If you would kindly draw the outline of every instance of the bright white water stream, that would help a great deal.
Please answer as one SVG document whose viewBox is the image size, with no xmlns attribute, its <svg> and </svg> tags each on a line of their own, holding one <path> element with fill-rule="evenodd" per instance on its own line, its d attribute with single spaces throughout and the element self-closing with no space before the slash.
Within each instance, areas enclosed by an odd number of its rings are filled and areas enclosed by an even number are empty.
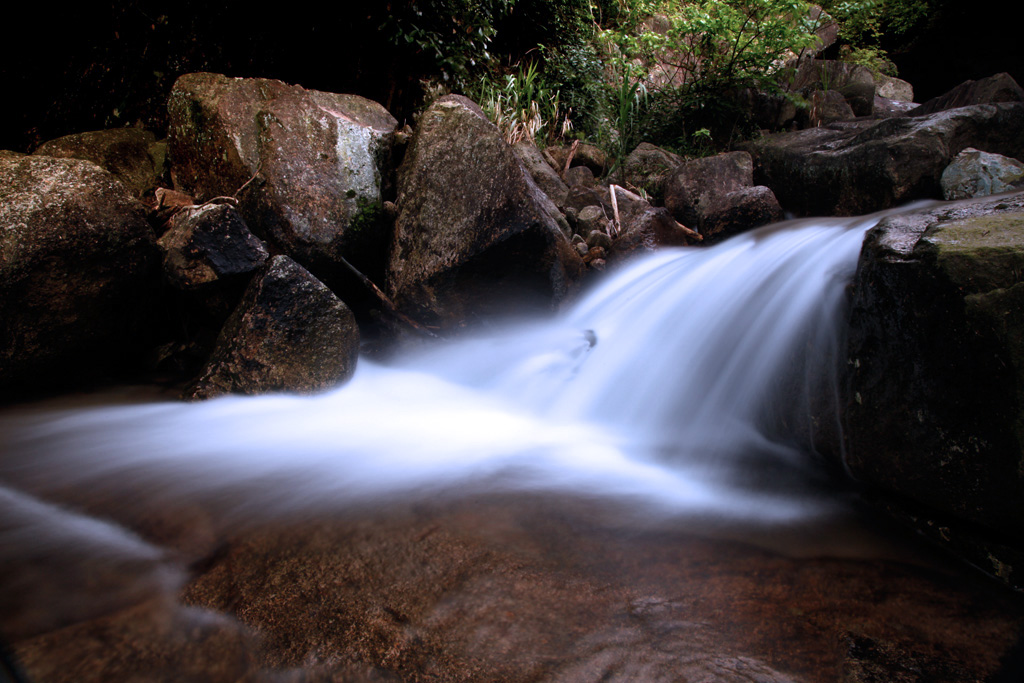
<svg viewBox="0 0 1024 683">
<path fill-rule="evenodd" d="M 350 384 L 319 396 L 230 397 L 197 404 L 167 402 L 10 412 L 0 418 L 0 481 L 46 498 L 50 492 L 78 489 L 156 504 L 192 497 L 231 499 L 233 513 L 246 515 L 325 503 L 333 504 L 469 490 L 563 490 L 627 498 L 667 512 L 736 519 L 787 521 L 821 513 L 829 504 L 805 484 L 815 469 L 808 451 L 808 396 L 828 394 L 846 286 L 854 268 L 864 233 L 876 218 L 791 222 L 746 234 L 710 248 L 667 250 L 630 262 L 556 319 L 503 330 L 489 337 L 460 341 L 385 366 L 363 361 Z"/>
</svg>

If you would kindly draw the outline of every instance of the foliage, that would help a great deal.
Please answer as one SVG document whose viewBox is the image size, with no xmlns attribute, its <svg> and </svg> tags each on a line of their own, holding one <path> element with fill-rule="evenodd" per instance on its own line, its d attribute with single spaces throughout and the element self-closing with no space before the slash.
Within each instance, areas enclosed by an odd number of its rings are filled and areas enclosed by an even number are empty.
<svg viewBox="0 0 1024 683">
<path fill-rule="evenodd" d="M 390 39 L 393 45 L 409 59 L 424 62 L 420 67 L 426 74 L 436 76 L 451 87 L 464 87 L 493 60 L 491 46 L 497 32 L 495 25 L 512 11 L 516 0 L 395 0 L 387 5 L 387 15 L 380 28 Z"/>
<path fill-rule="evenodd" d="M 910 39 L 915 32 L 921 29 L 943 0 L 835 0 L 823 3 L 824 8 L 837 20 L 840 26 L 839 39 L 842 45 L 840 55 L 843 60 L 863 65 L 875 72 L 896 75 L 896 68 L 888 58 L 887 44 Z"/>
<path fill-rule="evenodd" d="M 773 88 L 786 59 L 815 44 L 808 3 L 801 0 L 625 0 L 632 8 L 619 25 L 601 31 L 609 71 L 613 74 L 612 109 L 621 113 L 625 81 L 642 84 L 647 94 L 640 121 L 625 129 L 619 116 L 615 117 L 619 135 L 617 147 L 624 150 L 639 141 L 639 136 L 682 149 L 692 149 L 697 141 L 704 152 L 711 139 L 726 145 L 740 132 L 736 93 L 747 87 Z M 709 128 L 707 137 L 692 138 L 692 132 Z"/>
<path fill-rule="evenodd" d="M 501 86 L 489 79 L 482 79 L 474 98 L 497 126 L 510 145 L 527 138 L 538 139 L 546 128 L 545 141 L 550 142 L 557 138 L 566 136 L 572 127 L 567 112 L 562 109 L 559 92 L 548 89 L 541 80 L 537 62 L 529 62 L 515 73 L 506 74 Z"/>
</svg>

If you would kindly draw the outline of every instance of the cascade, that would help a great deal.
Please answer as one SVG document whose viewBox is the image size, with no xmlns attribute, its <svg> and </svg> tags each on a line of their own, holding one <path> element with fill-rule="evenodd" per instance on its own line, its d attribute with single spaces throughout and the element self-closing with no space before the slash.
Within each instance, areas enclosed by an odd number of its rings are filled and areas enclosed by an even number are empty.
<svg viewBox="0 0 1024 683">
<path fill-rule="evenodd" d="M 38 495 L 76 487 L 154 501 L 196 496 L 235 501 L 230 514 L 250 515 L 324 503 L 365 501 L 390 496 L 432 495 L 455 488 L 570 490 L 634 498 L 653 509 L 755 519 L 789 519 L 822 512 L 829 504 L 798 482 L 813 478 L 806 418 L 813 396 L 827 392 L 844 306 L 844 289 L 854 268 L 865 231 L 878 217 L 792 221 L 744 234 L 712 247 L 663 250 L 625 264 L 556 319 L 520 324 L 411 355 L 386 366 L 364 360 L 350 384 L 318 396 L 229 397 L 196 404 L 157 402 L 16 411 L 0 418 L 3 443 L 0 475 L 6 483 Z M 750 486 L 758 467 L 789 472 L 786 486 Z"/>
</svg>

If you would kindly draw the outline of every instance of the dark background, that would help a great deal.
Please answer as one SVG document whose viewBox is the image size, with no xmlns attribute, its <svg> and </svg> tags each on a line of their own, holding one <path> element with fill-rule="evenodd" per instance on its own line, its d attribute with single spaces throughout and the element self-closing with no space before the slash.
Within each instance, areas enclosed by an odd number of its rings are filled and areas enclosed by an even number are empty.
<svg viewBox="0 0 1024 683">
<path fill-rule="evenodd" d="M 257 10 L 250 3 L 230 2 L 217 5 L 185 0 L 173 4 L 138 0 L 87 2 L 59 10 L 47 2 L 4 10 L 0 19 L 0 148 L 29 151 L 43 141 L 74 132 L 138 124 L 161 134 L 166 124 L 166 98 L 176 77 L 191 71 L 212 71 L 233 76 L 269 77 L 315 89 L 360 94 L 383 103 L 401 121 L 409 118 L 420 97 L 418 83 L 428 62 L 396 49 L 379 29 L 388 3 L 279 3 L 270 11 Z M 932 97 L 967 79 L 1008 71 L 1024 83 L 1024 50 L 1020 49 L 1020 26 L 1008 2 L 949 0 L 923 33 L 890 55 L 899 67 L 900 76 L 914 84 L 918 102 Z M 529 33 L 529 22 L 507 34 Z"/>
</svg>

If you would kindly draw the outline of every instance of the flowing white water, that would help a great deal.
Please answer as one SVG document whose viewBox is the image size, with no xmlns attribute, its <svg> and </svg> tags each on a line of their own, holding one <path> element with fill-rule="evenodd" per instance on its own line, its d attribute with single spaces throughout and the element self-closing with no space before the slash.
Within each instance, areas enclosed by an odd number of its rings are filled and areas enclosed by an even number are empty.
<svg viewBox="0 0 1024 683">
<path fill-rule="evenodd" d="M 194 497 L 231 499 L 242 515 L 314 505 L 433 494 L 471 488 L 585 491 L 590 495 L 625 496 L 668 511 L 743 519 L 788 520 L 820 512 L 826 503 L 798 486 L 751 486 L 751 471 L 793 483 L 811 470 L 806 431 L 807 390 L 826 388 L 843 310 L 843 291 L 854 269 L 863 234 L 875 219 L 792 222 L 746 234 L 710 248 L 667 250 L 631 263 L 555 320 L 503 330 L 489 337 L 453 342 L 386 367 L 363 361 L 350 384 L 320 396 L 229 397 L 198 404 L 156 403 L 13 413 L 0 418 L 0 481 L 42 496 L 74 488 L 146 500 L 152 505 Z"/>
</svg>

